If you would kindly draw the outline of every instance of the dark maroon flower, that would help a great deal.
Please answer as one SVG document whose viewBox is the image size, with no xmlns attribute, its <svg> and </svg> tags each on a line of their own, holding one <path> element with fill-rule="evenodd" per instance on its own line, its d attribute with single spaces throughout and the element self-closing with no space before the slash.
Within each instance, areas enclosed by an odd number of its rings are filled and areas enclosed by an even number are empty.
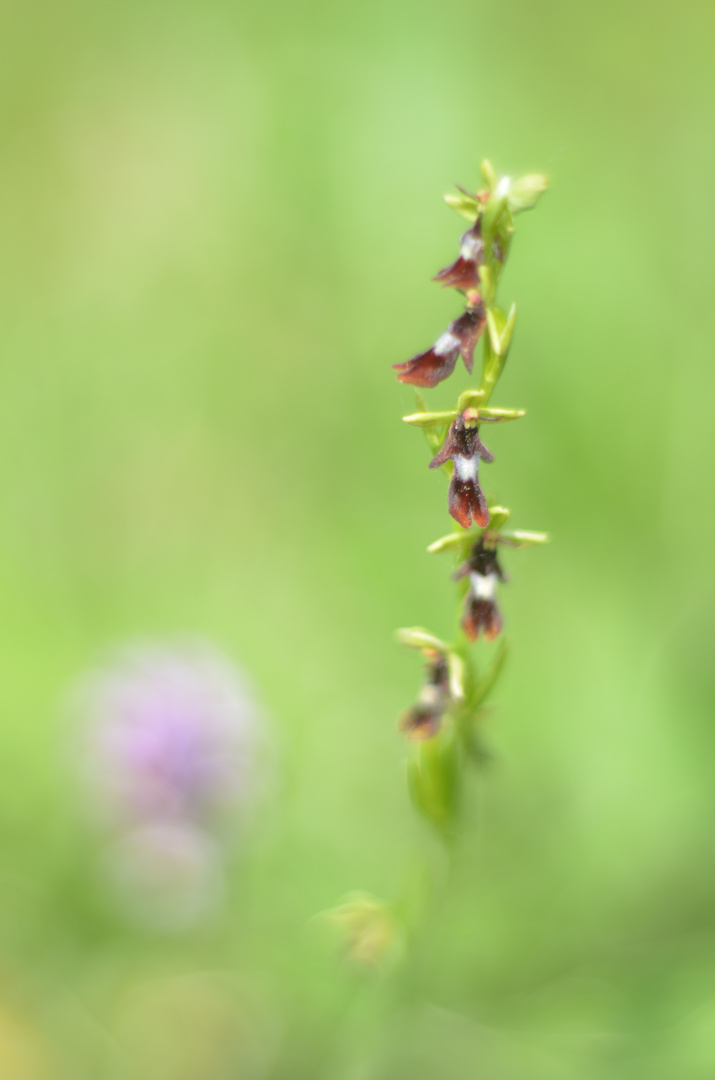
<svg viewBox="0 0 715 1080">
<path fill-rule="evenodd" d="M 426 668 L 426 678 L 415 705 L 402 715 L 398 726 L 412 738 L 423 739 L 431 737 L 438 731 L 442 717 L 450 702 L 448 665 L 444 656 L 435 653 Z"/>
<path fill-rule="evenodd" d="M 479 217 L 473 227 L 462 235 L 460 242 L 460 253 L 458 259 L 453 263 L 439 272 L 433 280 L 442 283 L 443 287 L 454 287 L 466 293 L 480 288 L 478 269 L 479 265 L 483 262 L 484 246 L 481 234 L 481 221 Z"/>
<path fill-rule="evenodd" d="M 486 527 L 489 520 L 487 501 L 479 485 L 478 468 L 480 458 L 488 463 L 494 460 L 493 456 L 480 440 L 477 423 L 478 415 L 475 409 L 468 409 L 456 417 L 450 428 L 442 448 L 430 463 L 430 468 L 438 468 L 452 458 L 454 469 L 449 488 L 449 513 L 464 529 L 469 528 L 472 522 L 481 527 Z"/>
<path fill-rule="evenodd" d="M 456 573 L 454 578 L 469 577 L 469 587 L 466 595 L 461 625 L 470 641 L 476 640 L 481 630 L 486 640 L 491 641 L 498 635 L 502 627 L 501 615 L 495 601 L 495 597 L 497 582 L 506 580 L 497 558 L 496 551 L 493 547 L 487 547 L 482 536 L 475 544 L 468 559 Z"/>
<path fill-rule="evenodd" d="M 484 330 L 486 319 L 483 304 L 466 310 L 463 315 L 450 323 L 448 328 L 429 350 L 405 362 L 393 365 L 398 374 L 398 381 L 415 386 L 432 388 L 452 374 L 460 353 L 468 372 L 472 372 L 475 347 Z"/>
</svg>

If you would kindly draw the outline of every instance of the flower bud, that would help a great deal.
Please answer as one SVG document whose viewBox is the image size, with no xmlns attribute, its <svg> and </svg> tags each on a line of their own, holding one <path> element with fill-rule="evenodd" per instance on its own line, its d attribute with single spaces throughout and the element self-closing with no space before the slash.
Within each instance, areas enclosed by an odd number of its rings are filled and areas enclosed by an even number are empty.
<svg viewBox="0 0 715 1080">
<path fill-rule="evenodd" d="M 389 966 L 398 959 L 403 947 L 404 931 L 393 912 L 385 903 L 367 893 L 354 893 L 348 895 L 340 906 L 326 912 L 325 915 L 340 931 L 344 953 L 350 962 L 362 969 L 379 969 Z"/>
</svg>

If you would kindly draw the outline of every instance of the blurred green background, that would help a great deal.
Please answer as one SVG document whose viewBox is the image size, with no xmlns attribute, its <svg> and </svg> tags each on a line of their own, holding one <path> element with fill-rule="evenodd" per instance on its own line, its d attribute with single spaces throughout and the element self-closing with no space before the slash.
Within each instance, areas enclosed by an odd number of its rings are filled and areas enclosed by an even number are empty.
<svg viewBox="0 0 715 1080">
<path fill-rule="evenodd" d="M 291 2 L 8 0 L 0 8 L 0 504 L 0 1075 L 8 1080 L 255 1080 L 602 1080 L 710 1080 L 715 1074 L 715 855 L 712 442 L 715 11 L 707 2 L 570 4 L 566 0 Z M 420 684 L 420 660 L 394 647 L 393 628 L 417 623 L 449 636 L 455 611 L 447 561 L 425 555 L 425 546 L 448 529 L 442 479 L 427 471 L 427 447 L 399 419 L 414 403 L 389 366 L 429 346 L 460 306 L 428 278 L 454 258 L 461 225 L 440 199 L 455 181 L 474 189 L 483 155 L 503 173 L 548 172 L 553 186 L 534 212 L 522 216 L 500 296 L 520 306 L 515 345 L 493 404 L 526 407 L 528 419 L 491 432 L 487 490 L 512 508 L 515 527 L 550 530 L 551 547 L 504 556 L 511 581 L 501 594 L 513 650 L 486 733 L 496 761 L 478 778 L 478 830 L 462 847 L 449 895 L 424 929 L 408 990 L 358 988 L 312 929 L 311 918 L 357 887 L 388 897 L 424 835 L 404 793 L 404 749 L 395 721 Z M 221 915 L 184 934 L 156 935 L 127 926 L 94 886 L 88 826 L 76 804 L 65 698 L 75 679 L 114 643 L 190 633 L 210 639 L 251 673 L 270 718 L 275 777 L 235 860 L 228 903 Z M 429 401 L 447 404 L 467 383 L 463 369 Z"/>
</svg>

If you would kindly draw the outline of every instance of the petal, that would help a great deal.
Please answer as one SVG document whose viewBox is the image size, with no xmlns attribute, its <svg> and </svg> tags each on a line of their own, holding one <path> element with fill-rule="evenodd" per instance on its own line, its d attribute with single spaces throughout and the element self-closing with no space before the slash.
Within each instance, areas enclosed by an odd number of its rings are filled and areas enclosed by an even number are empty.
<svg viewBox="0 0 715 1080">
<path fill-rule="evenodd" d="M 488 450 L 479 437 L 477 437 L 475 449 L 483 461 L 487 463 L 492 463 L 494 460 L 494 455 Z"/>
<path fill-rule="evenodd" d="M 429 464 L 429 468 L 438 468 L 445 464 L 450 458 L 461 453 L 461 433 L 457 427 L 457 419 L 452 424 L 449 429 L 442 448 Z"/>
<path fill-rule="evenodd" d="M 470 374 L 473 368 L 474 350 L 476 345 L 483 333 L 486 325 L 486 316 L 484 310 L 481 306 L 474 309 L 469 309 L 461 316 L 450 324 L 449 332 L 459 340 L 460 350 L 465 366 Z"/>
</svg>

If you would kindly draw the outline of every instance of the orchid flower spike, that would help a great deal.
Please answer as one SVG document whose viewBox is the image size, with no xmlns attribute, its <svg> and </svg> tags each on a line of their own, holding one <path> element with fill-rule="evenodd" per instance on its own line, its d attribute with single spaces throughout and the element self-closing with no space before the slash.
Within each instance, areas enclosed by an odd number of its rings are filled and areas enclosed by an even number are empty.
<svg viewBox="0 0 715 1080">
<path fill-rule="evenodd" d="M 426 677 L 416 703 L 404 713 L 399 722 L 399 728 L 414 739 L 424 739 L 432 737 L 439 729 L 442 717 L 451 702 L 448 663 L 443 655 L 434 651 L 426 667 Z"/>
<path fill-rule="evenodd" d="M 398 373 L 397 377 L 400 382 L 420 387 L 432 388 L 452 374 L 460 354 L 469 373 L 473 370 L 474 350 L 486 326 L 486 313 L 480 301 L 468 308 L 463 315 L 451 322 L 448 328 L 429 350 L 417 355 L 408 361 L 392 365 Z"/>
<path fill-rule="evenodd" d="M 499 564 L 495 546 L 488 546 L 483 536 L 473 546 L 468 559 L 459 569 L 455 575 L 455 579 L 469 576 L 469 587 L 466 595 L 461 625 L 469 641 L 475 641 L 481 630 L 486 640 L 491 641 L 498 635 L 502 627 L 502 618 L 495 601 L 496 586 L 499 581 L 504 582 L 506 578 Z"/>
<path fill-rule="evenodd" d="M 429 464 L 429 468 L 438 468 L 452 458 L 454 469 L 449 486 L 448 501 L 450 515 L 465 529 L 470 527 L 472 520 L 480 527 L 486 527 L 489 521 L 489 514 L 487 502 L 479 484 L 478 473 L 479 458 L 490 464 L 495 458 L 480 440 L 478 428 L 478 411 L 470 407 L 457 416 L 451 425 L 442 448 Z"/>
</svg>

